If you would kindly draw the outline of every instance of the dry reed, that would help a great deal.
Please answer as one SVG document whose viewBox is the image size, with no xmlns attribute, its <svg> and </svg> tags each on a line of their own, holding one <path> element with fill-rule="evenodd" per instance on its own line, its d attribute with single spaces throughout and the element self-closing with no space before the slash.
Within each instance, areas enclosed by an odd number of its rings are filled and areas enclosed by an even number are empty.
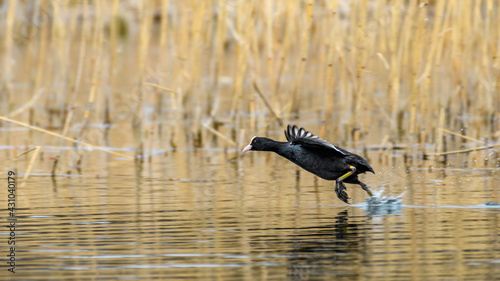
<svg viewBox="0 0 500 281">
<path fill-rule="evenodd" d="M 30 175 L 36 159 L 39 153 L 41 148 L 40 146 L 36 146 L 35 148 L 31 149 L 28 150 L 20 154 L 17 158 L 23 155 L 32 151 L 34 151 L 29 163 L 24 174 L 22 182 L 19 188 L 22 189 L 26 186 L 27 181 Z"/>
<path fill-rule="evenodd" d="M 256 133 L 272 135 L 289 122 L 298 122 L 327 138 L 351 147 L 374 145 L 382 147 L 407 147 L 409 157 L 436 156 L 476 151 L 480 149 L 495 149 L 500 133 L 500 45 L 500 6 L 495 0 L 475 1 L 383 1 L 379 0 L 337 1 L 191 1 L 122 2 L 115 1 L 39 1 L 32 9 L 26 2 L 6 1 L 0 21 L 2 45 L 0 59 L 3 71 L 0 86 L 6 94 L 2 96 L 1 116 L 15 116 L 28 129 L 48 132 L 44 127 L 62 131 L 55 136 L 96 148 L 95 144 L 85 143 L 85 130 L 92 124 L 112 124 L 126 131 L 136 149 L 136 156 L 141 156 L 156 148 L 219 147 L 239 149 L 242 140 Z M 471 148 L 469 143 L 478 140 L 488 145 Z M 23 86 L 14 90 L 14 84 Z M 116 146 L 129 145 L 114 142 Z"/>
</svg>

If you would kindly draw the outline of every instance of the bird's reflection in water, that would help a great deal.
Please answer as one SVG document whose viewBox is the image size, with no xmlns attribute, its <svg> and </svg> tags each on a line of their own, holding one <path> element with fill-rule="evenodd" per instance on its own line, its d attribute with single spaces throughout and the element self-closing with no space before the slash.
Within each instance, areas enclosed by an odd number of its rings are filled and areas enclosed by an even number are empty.
<svg viewBox="0 0 500 281">
<path fill-rule="evenodd" d="M 346 210 L 338 213 L 334 220 L 334 224 L 330 226 L 323 226 L 315 228 L 302 229 L 297 234 L 290 238 L 289 242 L 294 244 L 293 249 L 287 253 L 291 257 L 288 259 L 289 265 L 288 277 L 293 280 L 304 280 L 315 279 L 328 276 L 336 276 L 353 280 L 357 279 L 358 275 L 358 270 L 353 270 L 353 267 L 359 266 L 362 261 L 359 257 L 363 257 L 366 249 L 365 240 L 365 228 L 362 222 L 355 223 L 349 220 L 348 211 Z"/>
</svg>

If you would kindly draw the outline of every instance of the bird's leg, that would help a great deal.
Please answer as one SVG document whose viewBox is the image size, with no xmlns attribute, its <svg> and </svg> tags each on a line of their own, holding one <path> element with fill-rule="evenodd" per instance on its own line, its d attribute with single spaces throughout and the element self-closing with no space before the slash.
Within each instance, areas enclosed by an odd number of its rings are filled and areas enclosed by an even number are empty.
<svg viewBox="0 0 500 281">
<path fill-rule="evenodd" d="M 355 167 L 351 165 L 350 167 L 349 165 L 350 171 L 338 178 L 337 181 L 342 181 L 353 174 L 354 172 L 355 174 L 356 169 Z"/>
<path fill-rule="evenodd" d="M 364 190 L 372 197 L 374 196 L 372 192 L 370 190 L 367 185 L 361 182 L 359 182 L 359 183 Z"/>
<path fill-rule="evenodd" d="M 353 166 L 348 167 L 351 169 L 351 170 L 337 179 L 336 182 L 335 191 L 339 199 L 340 199 L 344 202 L 349 204 L 348 200 L 350 199 L 345 191 L 346 189 L 345 184 L 344 186 L 343 180 L 347 178 L 353 174 L 354 172 L 355 174 L 356 168 Z"/>
</svg>

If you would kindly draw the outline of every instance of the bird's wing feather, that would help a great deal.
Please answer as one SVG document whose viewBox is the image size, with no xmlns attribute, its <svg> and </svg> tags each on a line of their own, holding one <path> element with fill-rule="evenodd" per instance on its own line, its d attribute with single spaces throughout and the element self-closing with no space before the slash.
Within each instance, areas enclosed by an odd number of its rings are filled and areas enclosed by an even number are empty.
<svg viewBox="0 0 500 281">
<path fill-rule="evenodd" d="M 327 141 L 320 138 L 307 131 L 303 128 L 299 128 L 295 125 L 292 126 L 288 125 L 285 131 L 285 135 L 287 140 L 293 145 L 300 145 L 305 148 L 326 149 L 334 151 L 342 155 L 347 155 L 344 151 L 332 144 Z"/>
</svg>

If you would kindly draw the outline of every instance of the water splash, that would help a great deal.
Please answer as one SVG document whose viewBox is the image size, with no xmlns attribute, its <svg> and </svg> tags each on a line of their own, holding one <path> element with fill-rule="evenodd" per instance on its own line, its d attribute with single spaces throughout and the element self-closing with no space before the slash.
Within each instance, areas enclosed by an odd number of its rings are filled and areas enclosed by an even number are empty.
<svg viewBox="0 0 500 281">
<path fill-rule="evenodd" d="M 365 202 L 353 205 L 359 207 L 364 210 L 370 215 L 381 215 L 396 214 L 400 214 L 402 210 L 402 199 L 406 191 L 397 196 L 383 196 L 384 189 L 383 187 L 379 190 L 373 192 L 374 196 L 367 198 Z"/>
</svg>

